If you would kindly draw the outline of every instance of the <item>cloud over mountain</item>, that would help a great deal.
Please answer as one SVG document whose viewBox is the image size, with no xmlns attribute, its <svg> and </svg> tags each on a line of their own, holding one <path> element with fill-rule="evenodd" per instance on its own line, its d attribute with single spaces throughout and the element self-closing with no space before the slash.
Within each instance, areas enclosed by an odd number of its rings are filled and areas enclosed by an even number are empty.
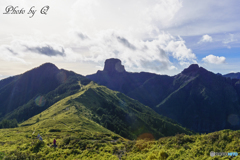
<svg viewBox="0 0 240 160">
<path fill-rule="evenodd" d="M 221 64 L 225 63 L 226 59 L 225 57 L 221 56 L 222 57 L 211 55 L 209 55 L 204 58 L 202 60 L 207 63 L 214 64 Z"/>
</svg>

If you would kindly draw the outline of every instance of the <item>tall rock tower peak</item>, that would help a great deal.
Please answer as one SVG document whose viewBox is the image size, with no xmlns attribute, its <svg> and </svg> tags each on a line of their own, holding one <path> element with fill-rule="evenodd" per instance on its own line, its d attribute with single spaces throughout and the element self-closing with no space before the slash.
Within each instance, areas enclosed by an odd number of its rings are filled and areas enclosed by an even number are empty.
<svg viewBox="0 0 240 160">
<path fill-rule="evenodd" d="M 126 72 L 124 67 L 121 63 L 121 60 L 113 58 L 109 59 L 108 58 L 105 62 L 104 71 L 106 71 L 110 73 Z"/>
</svg>

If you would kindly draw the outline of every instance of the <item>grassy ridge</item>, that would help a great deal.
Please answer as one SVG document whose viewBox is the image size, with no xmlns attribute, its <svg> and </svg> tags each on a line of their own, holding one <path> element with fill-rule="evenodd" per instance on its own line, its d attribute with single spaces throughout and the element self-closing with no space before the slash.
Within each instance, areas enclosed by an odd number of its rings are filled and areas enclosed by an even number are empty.
<svg viewBox="0 0 240 160">
<path fill-rule="evenodd" d="M 142 155 L 141 148 L 139 151 L 139 141 L 131 141 L 122 137 L 129 137 L 133 139 L 137 139 L 147 138 L 148 140 L 169 135 L 174 135 L 178 132 L 182 133 L 193 134 L 189 131 L 170 120 L 159 115 L 151 109 L 132 99 L 118 92 L 113 91 L 103 86 L 100 86 L 92 82 L 86 85 L 82 85 L 79 81 L 80 90 L 76 93 L 65 98 L 59 101 L 39 114 L 32 117 L 26 121 L 20 124 L 18 128 L 0 130 L 0 152 L 4 153 L 6 159 L 82 159 L 107 159 L 132 158 L 136 156 L 142 158 L 146 158 L 147 154 Z M 54 137 L 57 141 L 58 148 L 54 148 L 52 144 Z M 38 140 L 37 136 L 39 133 L 43 141 Z M 154 144 L 158 141 L 145 141 Z"/>
<path fill-rule="evenodd" d="M 52 126 L 53 119 L 57 120 L 62 119 L 66 120 L 72 128 L 79 127 L 74 124 L 79 124 L 83 119 L 95 121 L 95 122 L 111 131 L 129 139 L 137 139 L 137 137 L 144 133 L 150 133 L 153 138 L 158 138 L 166 136 L 171 136 L 180 133 L 192 134 L 192 132 L 186 129 L 175 123 L 169 119 L 159 115 L 151 109 L 143 105 L 137 101 L 129 98 L 121 93 L 113 91 L 103 86 L 100 86 L 92 82 L 87 85 L 83 85 L 79 83 L 81 89 L 77 93 L 67 97 L 59 101 L 44 111 L 37 115 L 22 123 L 22 125 L 36 125 L 44 127 Z M 34 123 L 39 120 L 41 121 L 36 124 Z M 66 122 L 58 122 L 63 124 Z"/>
<path fill-rule="evenodd" d="M 80 95 L 85 92 L 79 92 L 60 101 L 41 113 L 31 118 L 20 125 L 20 127 L 12 129 L 4 129 L 0 130 L 0 136 L 1 142 L 0 151 L 5 153 L 5 155 L 13 155 L 11 157 L 14 159 L 20 158 L 25 159 L 27 158 L 48 159 L 60 158 L 65 159 L 71 159 L 77 154 L 82 153 L 82 150 L 84 150 L 92 143 L 99 140 L 106 140 L 110 141 L 112 140 L 121 138 L 121 137 L 106 129 L 100 125 L 90 120 L 83 115 L 77 114 L 77 110 L 74 106 L 66 105 L 67 101 Z M 56 150 L 52 145 L 54 137 L 57 141 L 58 148 Z M 74 148 L 68 145 L 73 140 L 78 142 Z M 43 139 L 43 141 L 39 141 L 37 138 L 38 133 Z M 106 156 L 109 157 L 108 153 Z"/>
<path fill-rule="evenodd" d="M 144 133 L 148 133 L 152 134 L 154 138 L 159 138 L 165 136 L 171 136 L 177 133 L 181 133 L 192 134 L 192 132 L 182 127 L 171 120 L 162 116 L 161 116 L 148 107 L 143 105 L 137 101 L 130 98 L 118 92 L 109 89 L 103 86 L 100 86 L 92 82 L 84 88 L 84 93 L 68 101 L 68 103 L 77 107 L 80 112 L 78 112 L 84 115 L 108 129 L 126 138 L 131 139 L 137 139 L 140 135 Z"/>
</svg>

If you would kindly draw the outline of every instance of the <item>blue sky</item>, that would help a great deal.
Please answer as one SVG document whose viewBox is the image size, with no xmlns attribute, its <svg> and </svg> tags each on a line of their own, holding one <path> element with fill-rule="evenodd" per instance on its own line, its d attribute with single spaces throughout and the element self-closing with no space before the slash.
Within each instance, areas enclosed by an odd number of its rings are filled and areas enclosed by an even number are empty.
<svg viewBox="0 0 240 160">
<path fill-rule="evenodd" d="M 231 72 L 240 72 L 240 29 L 239 8 L 240 4 L 240 0 L 203 0 L 199 1 L 195 0 L 143 0 L 139 1 L 135 0 L 117 0 L 113 1 L 109 0 L 73 0 L 65 1 L 53 0 L 49 1 L 45 0 L 40 1 L 36 0 L 2 0 L 0 3 L 0 12 L 5 13 L 7 6 L 11 5 L 20 9 L 22 8 L 26 10 L 26 14 L 0 14 L 0 79 L 25 72 L 46 62 L 51 62 L 55 64 L 60 68 L 64 68 L 85 75 L 94 73 L 98 70 L 102 70 L 106 58 L 120 58 L 127 71 L 134 72 L 146 71 L 161 74 L 173 75 L 177 74 L 193 63 L 197 63 L 201 66 L 213 72 L 225 74 Z M 35 14 L 31 19 L 27 12 L 33 6 L 37 10 Z M 47 5 L 50 7 L 46 15 L 40 13 L 40 9 Z"/>
</svg>

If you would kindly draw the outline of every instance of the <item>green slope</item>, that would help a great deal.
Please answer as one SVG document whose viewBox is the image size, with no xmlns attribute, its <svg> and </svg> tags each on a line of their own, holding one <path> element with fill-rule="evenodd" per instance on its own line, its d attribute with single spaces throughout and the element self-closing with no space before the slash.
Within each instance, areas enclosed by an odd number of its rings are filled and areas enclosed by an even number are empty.
<svg viewBox="0 0 240 160">
<path fill-rule="evenodd" d="M 61 125 L 62 124 L 74 129 L 77 128 L 81 129 L 81 128 L 85 127 L 85 124 L 81 125 L 79 124 L 83 119 L 90 120 L 94 121 L 106 128 L 126 138 L 131 139 L 136 139 L 140 136 L 145 133 L 149 133 L 155 138 L 159 138 L 165 136 L 169 136 L 177 134 L 175 133 L 180 133 L 193 134 L 190 131 L 180 126 L 169 119 L 159 115 L 151 109 L 143 105 L 137 101 L 130 98 L 118 92 L 109 89 L 103 86 L 100 86 L 92 82 L 85 86 L 80 83 L 78 84 L 81 86 L 79 92 L 63 99 L 59 101 L 44 111 L 21 124 L 23 126 L 31 125 L 41 127 L 52 126 L 52 122 L 63 119 L 57 123 Z M 38 123 L 35 122 L 39 119 Z"/>
<path fill-rule="evenodd" d="M 0 129 L 0 158 L 9 159 L 55 159 L 64 160 L 79 159 L 77 160 L 94 159 L 104 160 L 106 159 L 117 160 L 121 159 L 126 160 L 151 160 L 155 159 L 162 160 L 189 159 L 199 160 L 228 159 L 235 160 L 239 159 L 239 156 L 235 157 L 225 156 L 220 156 L 210 157 L 210 151 L 219 152 L 240 152 L 240 147 L 239 143 L 240 131 L 225 130 L 208 134 L 196 135 L 191 135 L 179 134 L 175 136 L 161 138 L 158 140 L 151 141 L 147 140 L 128 141 L 120 138 L 116 140 L 115 136 L 110 137 L 109 134 L 102 134 L 94 132 L 62 132 L 47 132 L 42 129 L 32 135 L 32 129 L 28 127 L 19 127 L 21 128 L 7 129 Z M 56 138 L 58 147 L 56 149 L 51 146 L 52 144 L 53 138 Z M 39 132 L 43 138 L 43 142 L 36 139 L 36 137 Z"/>
<path fill-rule="evenodd" d="M 175 135 L 177 133 L 184 133 L 191 134 L 191 132 L 175 123 L 171 120 L 159 115 L 150 108 L 118 92 L 109 89 L 103 86 L 92 83 L 86 88 L 85 93 L 77 98 L 72 100 L 70 103 L 74 104 L 77 106 L 86 106 L 91 114 L 90 113 L 90 118 L 97 122 L 101 124 L 105 127 L 126 138 L 132 139 L 136 139 L 144 133 L 149 133 L 153 135 L 153 137 L 158 138 L 165 136 Z"/>
<path fill-rule="evenodd" d="M 74 99 L 84 93 L 84 90 L 72 95 L 67 97 L 59 101 L 47 109 L 46 110 L 22 123 L 21 126 L 30 126 L 34 128 L 46 128 L 59 129 L 64 131 L 67 130 L 75 130 L 83 132 L 88 131 L 93 131 L 110 133 L 110 131 L 89 119 L 87 117 L 85 112 L 79 112 L 79 108 L 77 108 L 68 103 L 69 100 Z M 83 105 L 82 109 L 86 108 Z M 79 82 L 79 85 L 84 86 L 80 84 Z"/>
<path fill-rule="evenodd" d="M 144 138 L 151 139 L 169 135 L 175 135 L 177 132 L 191 134 L 190 132 L 166 118 L 160 116 L 151 109 L 132 99 L 118 92 L 113 91 L 105 87 L 96 84 L 92 82 L 87 85 L 82 85 L 79 80 L 80 91 L 59 101 L 44 111 L 32 117 L 26 121 L 20 124 L 18 128 L 0 130 L 0 152 L 3 152 L 8 158 L 23 159 L 77 159 L 75 158 L 84 159 L 119 159 L 119 157 L 124 156 L 125 152 L 129 150 L 129 147 L 133 147 L 133 142 L 129 141 L 114 133 L 112 131 L 118 132 L 118 128 L 121 134 L 125 137 L 134 139 L 139 138 Z M 54 137 L 57 141 L 58 148 L 51 147 Z M 43 142 L 36 139 L 39 133 L 43 139 Z M 114 124 L 117 128 L 110 128 Z M 126 146 L 126 151 L 121 151 Z"/>
<path fill-rule="evenodd" d="M 0 129 L 0 152 L 2 152 L 6 155 L 12 155 L 11 158 L 20 159 L 27 159 L 25 158 L 34 159 L 55 159 L 56 157 L 64 159 L 72 159 L 73 155 L 69 155 L 74 152 L 74 156 L 75 155 L 80 153 L 85 149 L 91 144 L 96 143 L 96 141 L 100 141 L 109 142 L 121 138 L 120 136 L 114 133 L 103 127 L 97 123 L 87 118 L 86 112 L 79 113 L 79 111 L 76 107 L 66 103 L 70 100 L 82 95 L 85 91 L 81 91 L 73 95 L 65 98 L 59 101 L 50 107 L 48 109 L 20 124 L 19 128 L 5 129 Z M 58 146 L 57 151 L 52 146 L 52 144 L 54 137 L 57 141 Z M 75 146 L 76 150 L 69 146 L 70 141 L 74 141 Z M 39 141 L 37 138 L 38 133 L 43 139 L 43 141 Z M 114 155 L 107 153 L 104 157 L 110 157 Z"/>
<path fill-rule="evenodd" d="M 179 159 L 214 159 L 209 156 L 210 151 L 221 152 L 240 152 L 239 139 L 240 136 L 239 131 L 231 131 L 227 130 L 209 134 L 195 135 L 188 135 L 182 134 L 170 137 L 164 137 L 157 140 L 144 139 L 130 141 L 121 137 L 107 129 L 111 124 L 110 122 L 128 133 L 132 137 L 136 137 L 147 131 L 147 139 L 150 134 L 155 135 L 158 130 L 162 130 L 164 132 L 158 133 L 161 137 L 171 133 L 164 131 L 164 128 L 153 126 L 161 123 L 169 127 L 170 130 L 181 133 L 191 133 L 168 119 L 159 115 L 148 107 L 120 93 L 98 85 L 92 82 L 87 85 L 82 85 L 79 81 L 80 89 L 78 92 L 59 101 L 44 111 L 32 117 L 26 121 L 20 124 L 20 127 L 11 129 L 0 129 L 0 152 L 4 154 L 6 159 L 72 159 L 110 159 L 115 160 L 124 159 L 128 160 L 137 159 L 166 159 L 170 160 Z M 57 148 L 52 147 L 52 142 L 54 138 L 57 140 Z M 36 137 L 39 133 L 44 141 L 39 141 Z M 228 157 L 215 157 L 215 159 L 225 159 Z M 107 124 L 105 129 L 103 126 Z M 124 122 L 126 125 L 122 126 Z M 238 159 L 236 157 L 231 159 Z"/>
</svg>

